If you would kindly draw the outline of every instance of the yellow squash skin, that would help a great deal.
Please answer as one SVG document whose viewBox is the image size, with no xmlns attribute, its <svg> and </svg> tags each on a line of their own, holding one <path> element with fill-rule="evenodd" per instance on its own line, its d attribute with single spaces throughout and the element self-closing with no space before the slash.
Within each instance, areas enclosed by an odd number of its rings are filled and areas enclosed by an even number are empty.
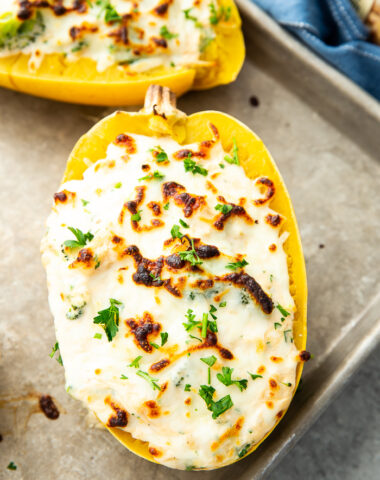
<svg viewBox="0 0 380 480">
<path fill-rule="evenodd" d="M 93 60 L 82 57 L 73 63 L 67 63 L 62 55 L 47 55 L 35 74 L 28 69 L 29 55 L 19 54 L 10 57 L 0 58 L 0 86 L 37 96 L 65 102 L 94 105 L 114 106 L 121 105 L 138 105 L 143 103 L 146 91 L 151 83 L 169 87 L 178 97 L 191 89 L 207 89 L 219 85 L 230 83 L 235 80 L 243 64 L 245 56 L 244 40 L 241 30 L 241 19 L 233 0 L 223 0 L 218 2 L 221 5 L 232 9 L 229 23 L 221 23 L 214 26 L 216 37 L 201 55 L 201 60 L 210 62 L 210 66 L 204 67 L 174 68 L 170 69 L 160 68 L 147 73 L 129 74 L 115 65 L 99 73 Z"/>
<path fill-rule="evenodd" d="M 223 147 L 226 151 L 232 150 L 232 139 L 235 138 L 239 149 L 239 160 L 247 176 L 253 179 L 259 176 L 268 176 L 276 185 L 276 193 L 271 202 L 272 208 L 286 218 L 285 228 L 290 234 L 283 246 L 287 255 L 290 283 L 290 291 L 294 299 L 296 307 L 293 330 L 295 346 L 300 350 L 306 349 L 307 319 L 307 286 L 305 266 L 301 242 L 295 215 L 287 189 L 276 165 L 261 139 L 246 126 L 231 116 L 215 111 L 206 111 L 178 118 L 168 115 L 166 119 L 147 113 L 129 113 L 119 111 L 96 124 L 89 132 L 79 139 L 69 158 L 63 180 L 81 179 L 84 172 L 90 164 L 106 156 L 106 147 L 121 133 L 126 133 L 156 136 L 162 134 L 170 134 L 177 142 L 186 144 L 210 139 L 211 134 L 209 127 L 210 121 L 218 129 Z M 115 428 L 107 428 L 127 449 L 138 455 L 153 462 L 158 463 L 149 452 L 149 444 L 135 439 L 128 433 Z M 296 384 L 297 388 L 301 377 L 303 366 L 302 361 L 297 367 Z M 273 429 L 249 451 L 247 455 L 256 449 L 270 433 Z"/>
</svg>

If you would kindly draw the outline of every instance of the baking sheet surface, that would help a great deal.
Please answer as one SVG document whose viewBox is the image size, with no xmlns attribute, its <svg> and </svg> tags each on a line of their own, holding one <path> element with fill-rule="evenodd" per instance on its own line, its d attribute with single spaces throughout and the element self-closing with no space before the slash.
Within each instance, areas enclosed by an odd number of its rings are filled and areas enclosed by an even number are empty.
<svg viewBox="0 0 380 480">
<path fill-rule="evenodd" d="M 303 387 L 277 431 L 251 456 L 236 465 L 212 472 L 181 472 L 154 465 L 131 454 L 105 431 L 91 426 L 85 410 L 65 393 L 63 369 L 48 356 L 55 341 L 53 322 L 48 307 L 44 272 L 40 263 L 39 244 L 51 203 L 52 194 L 57 190 L 67 157 L 77 139 L 109 110 L 102 108 L 67 105 L 30 97 L 1 89 L 0 94 L 0 227 L 3 251 L 0 257 L 1 310 L 0 333 L 0 433 L 3 438 L 0 448 L 0 478 L 29 479 L 139 479 L 154 478 L 158 480 L 260 478 L 268 467 L 309 424 L 309 417 L 321 410 L 334 391 L 334 385 L 344 380 L 374 344 L 375 327 L 378 323 L 376 297 L 379 284 L 380 244 L 380 165 L 372 153 L 380 143 L 377 137 L 365 151 L 362 143 L 366 133 L 357 132 L 357 138 L 337 115 L 336 107 L 329 109 L 329 97 L 316 90 L 319 105 L 304 93 L 311 87 L 301 63 L 283 64 L 266 50 L 271 44 L 264 38 L 250 38 L 248 47 L 251 53 L 236 84 L 205 92 L 191 93 L 179 101 L 179 108 L 188 113 L 209 109 L 221 110 L 239 118 L 260 135 L 274 156 L 290 192 L 300 226 L 307 266 L 309 289 L 309 348 L 315 358 L 306 366 Z M 40 393 L 52 395 L 57 401 L 61 414 L 58 420 L 52 421 L 36 411 L 37 399 Z M 19 467 L 12 473 L 5 468 L 11 460 Z M 253 107 L 248 99 L 253 95 L 259 99 L 259 107 Z M 297 75 L 289 65 L 299 65 Z M 361 110 L 352 111 L 360 120 Z"/>
</svg>

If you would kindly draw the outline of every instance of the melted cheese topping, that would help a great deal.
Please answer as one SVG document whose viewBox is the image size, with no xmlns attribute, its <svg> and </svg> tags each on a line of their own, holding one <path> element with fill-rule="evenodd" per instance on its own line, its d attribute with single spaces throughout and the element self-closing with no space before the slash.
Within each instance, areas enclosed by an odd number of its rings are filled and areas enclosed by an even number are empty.
<svg viewBox="0 0 380 480">
<path fill-rule="evenodd" d="M 149 442 L 151 452 L 161 464 L 181 469 L 214 468 L 227 464 L 242 456 L 270 430 L 288 407 L 294 390 L 298 353 L 292 338 L 294 302 L 289 290 L 287 258 L 282 246 L 288 235 L 280 232 L 282 220 L 270 207 L 263 191 L 272 183 L 268 179 L 250 180 L 239 165 L 228 163 L 221 145 L 217 139 L 197 145 L 181 146 L 170 138 L 120 135 L 108 148 L 106 159 L 100 159 L 86 170 L 82 180 L 72 180 L 62 185 L 47 223 L 47 232 L 42 242 L 43 262 L 47 271 L 50 305 L 55 319 L 56 333 L 65 370 L 68 392 L 92 410 L 103 423 L 122 428 L 138 439 Z M 101 325 L 93 322 L 99 311 L 110 308 L 110 299 L 117 300 L 120 316 L 117 334 L 109 342 Z M 225 401 L 228 409 L 215 418 L 199 391 L 210 385 L 215 389 L 211 402 Z M 64 241 L 76 239 L 68 227 L 91 233 L 83 249 L 64 247 Z M 192 258 L 203 263 L 193 267 L 177 253 L 192 250 L 191 239 L 197 254 Z M 247 381 L 228 385 L 217 377 L 229 372 L 222 367 L 233 369 L 231 379 Z M 190 158 L 207 175 L 184 170 Z M 173 225 L 177 225 L 184 237 L 172 239 Z M 244 260 L 245 267 L 232 270 L 226 266 Z M 231 205 L 225 218 L 217 205 Z M 187 329 L 189 309 L 196 326 Z M 208 314 L 207 330 L 202 330 L 204 314 Z M 210 368 L 201 358 L 216 360 Z M 256 301 L 254 293 L 258 284 L 261 293 Z M 162 347 L 161 333 L 167 333 L 167 340 Z"/>
<path fill-rule="evenodd" d="M 20 52 L 31 55 L 29 66 L 31 70 L 37 70 L 45 54 L 61 53 L 71 63 L 81 57 L 89 58 L 95 61 L 100 72 L 115 64 L 131 72 L 142 72 L 161 67 L 171 68 L 202 64 L 200 57 L 202 51 L 215 37 L 210 18 L 211 13 L 208 0 L 197 0 L 195 6 L 191 0 L 174 0 L 170 1 L 150 0 L 106 0 L 86 2 L 67 0 L 52 2 L 52 8 L 38 7 L 38 1 L 31 1 L 28 9 L 20 7 L 20 0 L 2 0 L 0 7 L 0 19 L 11 13 L 28 23 L 27 32 L 14 31 L 3 41 L 0 21 L 0 57 L 8 56 Z M 229 20 L 229 12 L 221 14 L 217 9 L 216 22 Z M 64 7 L 63 11 L 54 7 Z M 28 19 L 28 11 L 31 15 Z"/>
</svg>

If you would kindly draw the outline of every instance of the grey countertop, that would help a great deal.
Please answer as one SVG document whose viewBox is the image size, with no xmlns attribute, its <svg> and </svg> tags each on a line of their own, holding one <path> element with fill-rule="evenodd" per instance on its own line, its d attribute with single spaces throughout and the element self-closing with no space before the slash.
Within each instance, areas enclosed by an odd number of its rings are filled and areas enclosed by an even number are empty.
<svg viewBox="0 0 380 480">
<path fill-rule="evenodd" d="M 380 478 L 380 349 L 378 348 L 367 360 L 345 388 L 315 424 L 301 439 L 295 447 L 268 476 L 267 480 L 300 480 L 304 479 L 317 480 L 374 480 Z"/>
</svg>

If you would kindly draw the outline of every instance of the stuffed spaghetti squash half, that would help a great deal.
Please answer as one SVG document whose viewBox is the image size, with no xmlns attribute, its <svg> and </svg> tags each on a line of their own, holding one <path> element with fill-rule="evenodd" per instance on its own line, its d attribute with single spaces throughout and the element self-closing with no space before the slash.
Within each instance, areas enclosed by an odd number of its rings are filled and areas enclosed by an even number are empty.
<svg viewBox="0 0 380 480">
<path fill-rule="evenodd" d="M 257 448 L 285 414 L 299 382 L 303 364 L 310 357 L 306 349 L 306 307 L 307 293 L 304 260 L 294 212 L 286 188 L 274 162 L 260 139 L 236 119 L 219 112 L 207 111 L 187 116 L 175 109 L 173 93 L 166 89 L 150 87 L 144 110 L 138 113 L 117 112 L 101 121 L 79 140 L 69 159 L 62 184 L 55 196 L 42 245 L 42 259 L 47 272 L 50 306 L 55 319 L 57 343 L 66 373 L 67 391 L 75 398 L 81 400 L 128 449 L 150 460 L 178 469 L 213 469 L 235 462 Z"/>
<path fill-rule="evenodd" d="M 158 83 L 170 87 L 178 96 L 191 89 L 204 89 L 231 82 L 237 77 L 243 63 L 245 50 L 238 11 L 232 0 L 30 0 L 2 0 L 0 7 L 0 86 L 47 98 L 76 103 L 104 105 L 135 105 L 143 103 L 146 90 L 151 83 Z"/>
</svg>

